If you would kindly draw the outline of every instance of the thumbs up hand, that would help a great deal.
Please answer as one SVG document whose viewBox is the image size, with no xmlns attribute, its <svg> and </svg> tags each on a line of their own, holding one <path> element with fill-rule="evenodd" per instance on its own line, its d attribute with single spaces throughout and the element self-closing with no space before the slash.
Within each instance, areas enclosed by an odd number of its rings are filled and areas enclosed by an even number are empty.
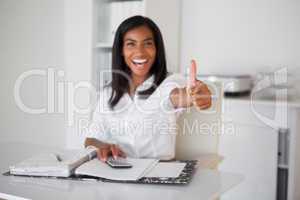
<svg viewBox="0 0 300 200">
<path fill-rule="evenodd" d="M 189 107 L 194 105 L 195 106 L 201 109 L 205 109 L 210 107 L 211 105 L 211 93 L 208 88 L 206 84 L 201 81 L 197 80 L 197 68 L 195 60 L 192 60 L 191 62 L 189 80 L 187 87 L 183 88 L 175 88 L 171 93 L 170 98 L 175 108 L 184 108 Z"/>
<path fill-rule="evenodd" d="M 195 60 L 192 60 L 191 62 L 189 79 L 189 83 L 187 89 L 186 87 L 187 91 L 188 99 L 190 99 L 190 103 L 200 108 L 201 109 L 205 109 L 210 107 L 211 105 L 211 93 L 208 88 L 206 84 L 201 81 L 197 80 L 197 68 Z"/>
</svg>

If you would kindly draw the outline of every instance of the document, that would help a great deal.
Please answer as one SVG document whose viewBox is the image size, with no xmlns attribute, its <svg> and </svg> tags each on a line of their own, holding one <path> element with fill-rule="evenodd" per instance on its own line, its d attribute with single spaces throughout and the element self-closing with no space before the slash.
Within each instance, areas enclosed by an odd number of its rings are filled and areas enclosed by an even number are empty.
<svg viewBox="0 0 300 200">
<path fill-rule="evenodd" d="M 112 180 L 137 180 L 143 177 L 144 176 L 146 171 L 151 171 L 153 167 L 157 164 L 159 160 L 155 159 L 143 159 L 127 158 L 127 162 L 129 162 L 133 166 L 132 168 L 120 169 L 113 168 L 98 159 L 94 159 L 85 163 L 80 166 L 75 170 L 75 174 L 80 175 L 87 175 L 92 176 L 99 177 Z"/>
<path fill-rule="evenodd" d="M 145 177 L 159 177 L 164 178 L 162 177 L 174 178 L 178 177 L 180 175 L 186 164 L 187 163 L 171 162 L 159 162 L 151 171 L 144 176 Z"/>
</svg>

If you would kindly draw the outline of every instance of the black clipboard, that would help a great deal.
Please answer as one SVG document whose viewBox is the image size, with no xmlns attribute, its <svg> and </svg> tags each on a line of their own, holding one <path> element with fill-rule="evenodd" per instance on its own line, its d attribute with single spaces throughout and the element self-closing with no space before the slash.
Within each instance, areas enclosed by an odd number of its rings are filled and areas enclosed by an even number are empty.
<svg viewBox="0 0 300 200">
<path fill-rule="evenodd" d="M 98 177 L 83 175 L 72 175 L 68 177 L 59 177 L 39 176 L 17 175 L 10 174 L 10 171 L 3 173 L 3 175 L 8 176 L 28 177 L 39 178 L 63 179 L 70 180 L 76 180 L 80 181 L 91 180 L 95 180 L 105 182 L 125 183 L 140 184 L 153 184 L 174 185 L 185 185 L 189 183 L 190 183 L 196 168 L 197 160 L 179 160 L 175 162 L 187 163 L 186 164 L 184 168 L 178 177 L 143 177 L 137 180 L 132 181 L 134 180 L 127 181 L 129 180 L 115 180 Z M 159 161 L 162 162 L 169 162 L 167 161 Z"/>
</svg>

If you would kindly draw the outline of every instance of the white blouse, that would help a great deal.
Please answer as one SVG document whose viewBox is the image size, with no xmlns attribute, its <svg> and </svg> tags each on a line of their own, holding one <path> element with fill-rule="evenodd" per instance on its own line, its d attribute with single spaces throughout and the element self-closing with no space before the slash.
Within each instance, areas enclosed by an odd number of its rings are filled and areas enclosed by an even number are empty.
<svg viewBox="0 0 300 200">
<path fill-rule="evenodd" d="M 153 93 L 146 99 L 140 99 L 137 93 L 150 87 L 154 79 L 153 75 L 136 89 L 136 93 L 131 98 L 127 92 L 122 97 L 112 111 L 109 106 L 108 103 L 111 93 L 111 88 L 107 87 L 100 91 L 98 104 L 93 114 L 93 117 L 88 137 L 95 138 L 103 142 L 116 144 L 130 157 L 143 157 L 165 159 L 170 159 L 174 158 L 175 154 L 176 135 L 177 131 L 176 121 L 178 116 L 178 110 L 174 109 L 169 97 L 172 90 L 177 87 L 180 88 L 186 86 L 186 81 L 184 77 L 178 74 L 174 74 L 167 77 Z"/>
</svg>

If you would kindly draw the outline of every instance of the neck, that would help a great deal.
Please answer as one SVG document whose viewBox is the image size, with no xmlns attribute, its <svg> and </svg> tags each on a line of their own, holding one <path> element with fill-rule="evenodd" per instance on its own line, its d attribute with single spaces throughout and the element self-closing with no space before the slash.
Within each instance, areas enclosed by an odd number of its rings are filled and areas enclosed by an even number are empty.
<svg viewBox="0 0 300 200">
<path fill-rule="evenodd" d="M 130 86 L 130 94 L 133 94 L 137 87 L 143 83 L 148 77 L 149 76 L 142 77 L 134 76 L 130 77 L 132 78 L 132 84 Z"/>
<path fill-rule="evenodd" d="M 137 87 L 143 83 L 147 78 L 148 77 L 132 77 L 132 81 L 134 86 Z"/>
</svg>

